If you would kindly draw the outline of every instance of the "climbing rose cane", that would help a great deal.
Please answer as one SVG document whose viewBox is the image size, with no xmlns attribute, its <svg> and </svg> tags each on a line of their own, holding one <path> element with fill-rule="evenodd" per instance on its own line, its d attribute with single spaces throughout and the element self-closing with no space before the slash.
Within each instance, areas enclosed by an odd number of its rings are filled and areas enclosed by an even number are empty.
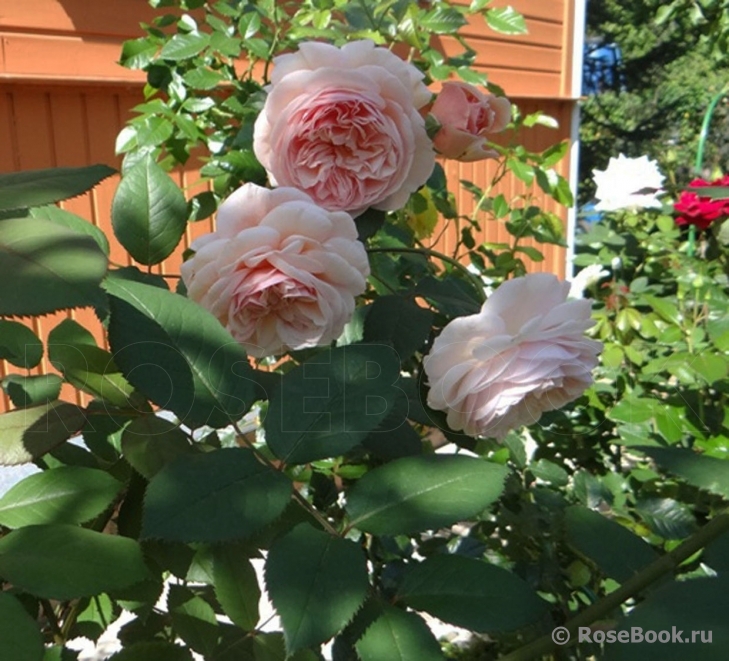
<svg viewBox="0 0 729 661">
<path fill-rule="evenodd" d="M 491 295 L 477 314 L 452 320 L 442 331 L 423 364 L 430 387 L 427 401 L 431 408 L 447 412 L 447 423 L 453 429 L 474 436 L 486 436 L 501 439 L 512 429 L 537 422 L 543 412 L 559 408 L 578 397 L 592 382 L 591 371 L 596 365 L 601 343 L 584 338 L 584 331 L 593 325 L 590 300 L 567 300 L 570 285 L 550 274 L 538 273 L 506 281 Z"/>
<path fill-rule="evenodd" d="M 269 356 L 289 350 L 327 344 L 338 337 L 353 314 L 356 296 L 364 292 L 369 265 L 364 247 L 357 239 L 357 230 L 351 217 L 343 212 L 329 212 L 316 205 L 307 194 L 292 188 L 267 189 L 248 183 L 225 200 L 218 210 L 216 231 L 198 238 L 190 247 L 196 252 L 180 269 L 189 297 L 210 311 L 254 357 Z"/>
</svg>

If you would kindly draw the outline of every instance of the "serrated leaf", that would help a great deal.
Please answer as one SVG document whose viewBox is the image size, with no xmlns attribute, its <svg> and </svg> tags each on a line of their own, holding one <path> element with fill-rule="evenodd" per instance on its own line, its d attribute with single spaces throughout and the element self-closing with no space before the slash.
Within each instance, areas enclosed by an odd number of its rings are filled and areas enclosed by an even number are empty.
<svg viewBox="0 0 729 661">
<path fill-rule="evenodd" d="M 15 321 L 0 319 L 0 360 L 4 359 L 16 366 L 29 369 L 38 365 L 43 355 L 43 345 L 40 340 L 30 328 L 26 325 Z"/>
<path fill-rule="evenodd" d="M 162 59 L 177 61 L 191 58 L 199 54 L 209 44 L 210 36 L 205 34 L 197 33 L 189 33 L 185 34 L 175 34 L 163 47 L 159 56 Z"/>
<path fill-rule="evenodd" d="M 573 548 L 596 564 L 605 575 L 620 582 L 627 580 L 659 557 L 655 550 L 642 539 L 620 524 L 592 510 L 576 505 L 568 508 L 565 513 L 565 521 L 566 539 Z"/>
<path fill-rule="evenodd" d="M 82 428 L 86 420 L 83 410 L 74 405 L 59 401 L 0 414 L 0 465 L 8 466 L 28 463 L 41 456 L 73 436 Z"/>
<path fill-rule="evenodd" d="M 179 456 L 194 453 L 195 449 L 190 443 L 183 431 L 177 425 L 154 414 L 150 414 L 135 419 L 125 427 L 121 437 L 121 447 L 123 456 L 134 469 L 147 479 L 151 479 L 166 465 Z"/>
<path fill-rule="evenodd" d="M 424 621 L 417 615 L 389 605 L 384 605 L 381 613 L 355 644 L 357 653 L 362 661 L 381 661 L 385 658 L 389 661 L 443 661 L 444 657 L 439 644 Z"/>
<path fill-rule="evenodd" d="M 284 375 L 279 389 L 272 394 L 265 422 L 267 444 L 277 457 L 288 463 L 302 463 L 343 454 L 357 445 L 391 413 L 396 401 L 403 393 L 395 384 L 399 377 L 400 363 L 393 349 L 385 345 L 362 345 L 346 346 L 320 352 L 304 363 Z"/>
<path fill-rule="evenodd" d="M 159 263 L 173 252 L 183 235 L 187 224 L 187 203 L 182 192 L 167 173 L 148 156 L 125 173 L 116 191 L 112 204 L 112 227 L 117 238 L 137 262 L 148 265 Z"/>
<path fill-rule="evenodd" d="M 89 236 L 94 239 L 101 250 L 108 256 L 110 249 L 107 238 L 102 230 L 83 218 L 58 207 L 54 205 L 50 206 L 37 207 L 30 210 L 30 216 L 55 223 L 69 229 Z"/>
<path fill-rule="evenodd" d="M 21 603 L 13 596 L 6 592 L 0 592 L 0 658 L 10 661 L 41 661 L 44 656 L 44 647 L 43 638 L 37 623 L 27 612 Z"/>
<path fill-rule="evenodd" d="M 701 455 L 689 449 L 677 448 L 666 448 L 643 446 L 637 446 L 633 449 L 638 450 L 650 457 L 662 468 L 668 472 L 679 477 L 694 486 L 722 496 L 729 499 L 729 462 L 715 457 Z"/>
<path fill-rule="evenodd" d="M 25 376 L 17 374 L 10 374 L 2 379 L 0 383 L 15 408 L 24 408 L 44 404 L 54 401 L 59 397 L 63 381 L 57 374 L 49 374 L 33 376 Z"/>
<path fill-rule="evenodd" d="M 117 407 L 130 406 L 130 399 L 134 391 L 133 387 L 127 382 L 114 362 L 111 353 L 87 342 L 85 338 L 78 340 L 79 330 L 86 330 L 73 320 L 67 318 L 52 330 L 48 339 L 48 352 L 50 361 L 57 370 L 62 373 L 66 381 L 82 391 L 87 392 Z"/>
<path fill-rule="evenodd" d="M 105 288 L 110 296 L 109 338 L 115 361 L 132 385 L 158 405 L 174 412 L 181 421 L 196 427 L 208 424 L 215 427 L 222 427 L 241 418 L 249 409 L 256 397 L 252 371 L 245 352 L 212 315 L 192 301 L 174 293 L 150 285 L 119 279 L 106 279 Z"/>
<path fill-rule="evenodd" d="M 31 525 L 12 531 L 0 540 L 0 575 L 15 586 L 37 597 L 64 600 L 86 597 L 111 590 L 125 588 L 150 577 L 141 550 L 137 542 L 131 539 L 102 533 L 66 524 Z"/>
<path fill-rule="evenodd" d="M 27 171 L 0 175 L 0 211 L 26 208 L 46 205 L 77 196 L 91 189 L 101 181 L 115 173 L 114 169 L 102 164 L 76 168 L 57 168 Z"/>
<path fill-rule="evenodd" d="M 98 286 L 107 271 L 107 258 L 91 237 L 42 219 L 30 218 L 15 218 L 0 221 L 0 315 L 39 315 L 66 308 L 101 305 L 104 296 Z"/>
<path fill-rule="evenodd" d="M 113 502 L 123 485 L 109 474 L 101 470 L 75 466 L 62 466 L 31 475 L 16 484 L 0 498 L 0 524 L 12 529 L 30 525 L 50 523 L 83 523 L 102 513 Z"/>
<path fill-rule="evenodd" d="M 210 658 L 217 644 L 220 633 L 220 629 L 213 608 L 201 597 L 194 594 L 185 587 L 172 584 L 170 588 L 167 602 L 174 630 L 187 645 L 205 658 Z"/>
<path fill-rule="evenodd" d="M 254 629 L 259 619 L 259 610 L 258 606 L 261 594 L 256 573 L 250 561 L 241 548 L 233 545 L 226 545 L 215 548 L 213 554 L 213 573 L 215 594 L 226 615 L 238 626 L 246 632 Z"/>
<path fill-rule="evenodd" d="M 301 524 L 274 543 L 269 552 L 266 563 L 265 580 L 272 601 L 282 621 L 288 653 L 319 644 L 331 638 L 344 627 L 364 601 L 369 587 L 365 557 L 356 543 L 314 529 L 307 524 Z"/>
<path fill-rule="evenodd" d="M 272 522 L 284 511 L 290 499 L 292 486 L 290 480 L 281 473 L 259 462 L 251 450 L 240 448 L 227 448 L 207 453 L 179 457 L 157 473 L 148 486 L 143 517 L 143 537 L 186 542 L 216 542 L 245 538 Z"/>
<path fill-rule="evenodd" d="M 376 535 L 397 535 L 439 528 L 476 515 L 485 509 L 499 497 L 504 487 L 504 481 L 509 471 L 506 467 L 470 457 L 451 455 L 428 455 L 399 459 L 369 472 L 348 492 L 346 509 L 351 519 L 350 526 Z"/>
<path fill-rule="evenodd" d="M 491 8 L 485 12 L 486 21 L 490 28 L 499 33 L 510 35 L 527 34 L 528 31 L 524 17 L 511 6 L 505 6 L 507 7 Z"/>
<path fill-rule="evenodd" d="M 631 638 L 631 644 L 605 644 L 604 660 L 609 661 L 709 661 L 724 661 L 729 643 L 729 628 L 725 614 L 729 608 L 729 576 L 710 577 L 691 580 L 673 581 L 657 587 L 625 617 L 617 621 L 616 628 L 630 634 L 634 631 L 640 631 L 643 636 L 649 631 L 655 633 L 668 632 L 672 644 L 656 644 L 655 638 L 649 642 L 640 642 Z"/>
<path fill-rule="evenodd" d="M 398 591 L 398 597 L 407 605 L 417 610 L 425 611 L 446 622 L 481 633 L 509 631 L 516 630 L 535 623 L 548 612 L 549 605 L 522 579 L 510 571 L 483 561 L 459 555 L 441 554 L 430 557 L 413 567 L 407 574 Z"/>
</svg>

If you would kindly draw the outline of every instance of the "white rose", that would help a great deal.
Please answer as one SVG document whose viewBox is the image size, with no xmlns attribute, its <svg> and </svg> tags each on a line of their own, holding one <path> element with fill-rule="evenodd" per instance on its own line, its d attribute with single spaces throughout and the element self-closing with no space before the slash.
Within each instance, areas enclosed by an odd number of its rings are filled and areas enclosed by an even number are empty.
<svg viewBox="0 0 729 661">
<path fill-rule="evenodd" d="M 442 331 L 423 363 L 429 384 L 428 404 L 431 408 L 447 412 L 447 423 L 453 429 L 474 436 L 487 436 L 501 439 L 512 429 L 537 422 L 543 412 L 556 409 L 577 398 L 592 382 L 591 371 L 596 365 L 601 343 L 584 338 L 584 331 L 592 325 L 590 300 L 566 300 L 570 285 L 551 274 L 537 273 L 504 282 L 487 300 L 478 314 L 454 319 Z"/>
<path fill-rule="evenodd" d="M 628 158 L 621 153 L 617 158 L 611 158 L 605 171 L 593 170 L 593 177 L 597 188 L 595 196 L 599 201 L 595 207 L 596 211 L 614 211 L 622 209 L 661 208 L 663 204 L 655 197 L 662 193 L 662 188 L 664 177 L 659 171 L 657 161 L 649 160 L 646 155 L 636 158 Z"/>
<path fill-rule="evenodd" d="M 194 241 L 190 247 L 196 252 L 180 269 L 190 298 L 209 310 L 253 356 L 260 357 L 329 343 L 338 337 L 353 314 L 356 296 L 364 292 L 370 265 L 364 247 L 357 239 L 357 231 L 353 219 L 347 213 L 327 211 L 316 205 L 307 194 L 292 188 L 268 189 L 246 183 L 223 202 L 218 211 L 216 231 Z"/>
</svg>

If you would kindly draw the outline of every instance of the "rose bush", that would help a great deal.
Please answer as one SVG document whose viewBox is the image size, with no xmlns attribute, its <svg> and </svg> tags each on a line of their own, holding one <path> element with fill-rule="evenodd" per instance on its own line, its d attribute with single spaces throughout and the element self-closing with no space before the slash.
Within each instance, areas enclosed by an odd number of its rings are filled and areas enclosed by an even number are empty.
<svg viewBox="0 0 729 661">
<path fill-rule="evenodd" d="M 306 348 L 328 343 L 337 338 L 354 311 L 355 297 L 364 292 L 369 263 L 352 218 L 344 212 L 327 211 L 314 204 L 309 195 L 292 188 L 281 187 L 271 190 L 247 183 L 228 198 L 218 209 L 216 232 L 198 238 L 190 247 L 196 253 L 181 266 L 181 274 L 190 297 L 211 312 L 254 357 L 270 356 L 286 350 Z"/>
<path fill-rule="evenodd" d="M 446 81 L 431 108 L 431 114 L 441 125 L 433 140 L 435 148 L 445 157 L 465 162 L 498 157 L 500 153 L 487 147 L 488 136 L 503 131 L 511 119 L 511 104 L 507 99 L 484 92 L 466 83 L 455 81 Z"/>
<path fill-rule="evenodd" d="M 360 40 L 339 48 L 323 43 L 303 43 L 297 52 L 275 57 L 272 79 L 265 105 L 255 124 L 254 151 L 275 185 L 296 187 L 306 192 L 320 205 L 330 210 L 345 210 L 356 216 L 371 206 L 377 209 L 390 210 L 401 208 L 416 189 L 423 185 L 433 170 L 434 152 L 419 110 L 429 102 L 431 94 L 422 81 L 423 76 L 416 68 L 369 40 Z"/>
<path fill-rule="evenodd" d="M 455 319 L 448 324 L 436 339 L 431 350 L 424 360 L 424 369 L 429 383 L 428 404 L 433 409 L 447 411 L 448 426 L 472 436 L 486 436 L 503 439 L 510 430 L 537 422 L 544 412 L 554 410 L 579 397 L 592 382 L 591 372 L 597 364 L 601 343 L 584 338 L 584 332 L 593 325 L 590 302 L 586 300 L 567 300 L 570 285 L 549 274 L 536 273 L 505 282 L 488 298 L 478 314 Z"/>
<path fill-rule="evenodd" d="M 619 617 L 618 594 L 640 618 L 642 590 L 657 577 L 655 558 L 670 550 L 681 579 L 650 586 L 652 594 L 707 584 L 715 597 L 700 601 L 717 617 L 726 612 L 725 552 L 697 557 L 697 549 L 728 523 L 725 478 L 713 460 L 726 453 L 727 318 L 712 308 L 723 300 L 722 269 L 675 271 L 678 230 L 670 217 L 618 215 L 618 223 L 633 222 L 635 241 L 597 224 L 579 266 L 611 266 L 609 283 L 597 267 L 591 292 L 603 298 L 597 327 L 590 327 L 589 301 L 566 301 L 567 285 L 544 273 L 524 277 L 546 243 L 566 245 L 560 216 L 541 207 L 546 197 L 570 206 L 570 184 L 552 168 L 569 149 L 567 142 L 530 152 L 524 131 L 551 118 L 513 108 L 508 133 L 500 142 L 491 180 L 461 183 L 477 202 L 470 213 L 456 206 L 464 197 L 438 163 L 423 122 L 431 97 L 427 87 L 458 76 L 487 89 L 485 74 L 471 67 L 476 52 L 443 53 L 441 43 L 463 43 L 457 29 L 483 19 L 511 34 L 527 27 L 512 7 L 444 2 L 151 0 L 166 12 L 145 27 L 146 35 L 125 45 L 122 61 L 147 72 L 146 100 L 116 143 L 127 154 L 112 209 L 115 246 L 90 222 L 41 203 L 69 199 L 112 172 L 103 166 L 0 177 L 0 356 L 22 370 L 2 382 L 16 409 L 0 416 L 0 463 L 35 463 L 41 470 L 0 497 L 0 659 L 67 659 L 77 637 L 96 639 L 111 621 L 120 625 L 121 659 L 321 661 L 328 640 L 334 660 L 464 661 L 453 641 L 437 640 L 429 616 L 475 633 L 473 659 L 527 660 L 554 651 L 553 626 L 575 627 Z M 496 100 L 490 116 L 475 88 L 458 85 L 464 126 L 475 133 L 498 126 L 507 102 Z M 77 316 L 32 326 L 51 330 L 43 340 L 14 317 L 93 307 L 98 345 Z M 200 153 L 209 187 L 189 197 L 165 171 Z M 217 210 L 217 229 L 195 241 L 180 274 L 175 272 L 185 234 Z M 553 410 L 589 385 L 598 345 L 586 332 L 607 342 L 592 386 L 570 405 Z M 482 223 L 503 224 L 499 242 L 483 242 Z M 575 656 L 599 658 L 601 648 L 579 642 Z M 278 617 L 272 621 L 258 607 L 264 589 Z M 686 551 L 675 545 L 710 518 Z M 667 456 L 680 477 L 667 476 L 660 461 Z M 615 273 L 629 270 L 642 275 L 624 283 Z M 45 354 L 50 373 L 32 373 Z M 644 661 L 666 652 L 637 649 Z"/>
</svg>

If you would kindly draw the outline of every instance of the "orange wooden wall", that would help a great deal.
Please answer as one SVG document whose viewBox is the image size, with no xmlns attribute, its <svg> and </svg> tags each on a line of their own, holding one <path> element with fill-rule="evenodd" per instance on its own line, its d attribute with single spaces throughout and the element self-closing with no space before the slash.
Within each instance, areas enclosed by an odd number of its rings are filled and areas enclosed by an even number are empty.
<svg viewBox="0 0 729 661">
<path fill-rule="evenodd" d="M 120 160 L 114 153 L 115 138 L 131 114 L 131 108 L 141 102 L 144 74 L 117 65 L 122 41 L 142 35 L 139 22 L 151 20 L 155 13 L 144 0 L 0 0 L 0 172 L 103 163 L 119 168 Z M 572 0 L 510 0 L 526 17 L 530 35 L 508 38 L 485 30 L 481 18 L 473 18 L 463 32 L 478 55 L 477 68 L 487 72 L 527 114 L 539 109 L 558 118 L 561 127 L 556 131 L 540 128 L 531 129 L 523 138 L 526 149 L 542 149 L 570 135 L 570 114 L 575 101 L 569 97 L 573 13 Z M 114 240 L 110 227 L 109 210 L 118 177 L 112 177 L 87 195 L 62 203 L 64 208 L 90 220 L 106 231 L 112 245 L 111 261 L 124 266 L 133 262 Z M 468 214 L 474 203 L 470 194 L 456 188 L 459 179 L 485 183 L 493 172 L 493 162 L 462 164 L 450 161 L 445 167 L 461 211 Z M 156 272 L 177 274 L 181 255 L 194 236 L 212 230 L 210 220 L 192 225 L 180 249 Z M 551 248 L 536 269 L 564 275 L 564 250 Z M 202 189 L 195 166 L 173 173 L 189 197 Z M 34 330 L 45 340 L 50 330 L 68 314 L 48 315 L 33 321 Z M 501 224 L 486 223 L 480 241 L 504 241 L 507 237 Z M 456 236 L 452 228 L 447 228 L 436 247 L 451 254 Z M 524 190 L 520 183 L 508 179 L 500 188 L 507 196 Z M 67 313 L 90 326 L 94 317 L 87 309 Z M 444 39 L 441 45 L 446 52 L 461 50 L 452 40 Z M 1 362 L 0 376 L 18 369 Z M 33 373 L 54 371 L 45 361 Z M 545 206 L 565 217 L 565 211 L 548 202 Z M 560 165 L 562 175 L 568 176 L 569 162 Z M 9 407 L 6 398 L 0 397 L 0 409 Z M 495 7 L 509 2 L 496 0 Z"/>
</svg>

